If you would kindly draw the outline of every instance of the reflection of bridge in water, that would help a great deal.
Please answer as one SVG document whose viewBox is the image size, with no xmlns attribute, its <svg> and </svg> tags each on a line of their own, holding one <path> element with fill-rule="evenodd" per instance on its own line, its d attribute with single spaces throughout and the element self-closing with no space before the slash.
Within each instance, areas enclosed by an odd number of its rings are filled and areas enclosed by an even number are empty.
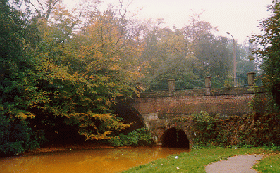
<svg viewBox="0 0 280 173">
<path fill-rule="evenodd" d="M 192 145 L 194 137 L 194 133 L 192 131 L 193 122 L 189 120 L 182 122 L 177 119 L 188 119 L 188 115 L 205 111 L 211 115 L 215 115 L 219 114 L 221 118 L 224 118 L 235 115 L 242 116 L 251 112 L 249 105 L 249 102 L 253 97 L 255 93 L 251 83 L 247 82 L 251 85 L 244 87 L 240 87 L 216 89 L 211 88 L 211 84 L 207 83 L 210 82 L 209 77 L 206 81 L 206 88 L 180 91 L 175 91 L 175 80 L 169 80 L 169 91 L 164 91 L 149 93 L 141 93 L 140 96 L 128 101 L 126 105 L 136 109 L 142 117 L 145 125 L 149 128 L 155 141 L 159 144 L 173 147 L 177 147 L 185 143 L 182 147 Z"/>
</svg>

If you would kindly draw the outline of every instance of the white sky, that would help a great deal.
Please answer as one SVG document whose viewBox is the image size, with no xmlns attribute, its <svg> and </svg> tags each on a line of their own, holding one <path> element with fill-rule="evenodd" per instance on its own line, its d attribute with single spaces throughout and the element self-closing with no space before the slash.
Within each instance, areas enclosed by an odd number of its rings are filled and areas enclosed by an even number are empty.
<svg viewBox="0 0 280 173">
<path fill-rule="evenodd" d="M 129 6 L 129 10 L 138 13 L 137 18 L 140 19 L 152 19 L 163 18 L 169 28 L 173 28 L 175 25 L 177 28 L 181 28 L 189 23 L 190 16 L 195 13 L 200 13 L 204 11 L 202 15 L 201 14 L 201 19 L 205 21 L 210 22 L 213 27 L 218 27 L 219 31 L 218 35 L 227 36 L 226 32 L 230 32 L 239 43 L 243 43 L 247 36 L 254 34 L 257 34 L 261 31 L 258 27 L 260 20 L 267 18 L 270 14 L 267 10 L 267 6 L 272 3 L 272 0 L 133 0 L 132 4 Z M 115 4 L 119 2 L 119 0 L 101 0 L 106 4 L 111 3 Z M 64 0 L 68 5 L 76 2 L 79 0 Z M 122 0 L 125 2 L 132 1 L 130 0 Z"/>
</svg>

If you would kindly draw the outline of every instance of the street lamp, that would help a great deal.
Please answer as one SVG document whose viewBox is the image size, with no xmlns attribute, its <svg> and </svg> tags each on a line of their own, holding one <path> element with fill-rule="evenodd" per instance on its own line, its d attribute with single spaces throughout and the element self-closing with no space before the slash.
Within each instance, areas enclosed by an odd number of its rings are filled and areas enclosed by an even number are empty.
<svg viewBox="0 0 280 173">
<path fill-rule="evenodd" d="M 234 87 L 238 86 L 237 85 L 237 83 L 236 78 L 237 80 L 236 73 L 236 45 L 235 40 L 233 36 L 233 34 L 232 36 L 229 32 L 225 32 L 232 37 L 233 41 L 233 67 L 234 81 Z"/>
</svg>

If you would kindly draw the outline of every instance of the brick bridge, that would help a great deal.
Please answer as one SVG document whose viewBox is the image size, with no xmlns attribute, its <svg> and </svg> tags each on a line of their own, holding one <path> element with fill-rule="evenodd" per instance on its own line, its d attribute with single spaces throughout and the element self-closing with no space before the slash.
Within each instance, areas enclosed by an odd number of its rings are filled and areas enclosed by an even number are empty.
<svg viewBox="0 0 280 173">
<path fill-rule="evenodd" d="M 253 97 L 255 93 L 253 88 L 254 74 L 252 77 L 248 76 L 248 87 L 239 87 L 216 89 L 211 88 L 211 82 L 210 78 L 206 78 L 205 83 L 205 89 L 197 89 L 177 91 L 175 89 L 175 80 L 169 80 L 169 91 L 164 91 L 149 93 L 141 93 L 139 97 L 134 98 L 127 103 L 141 114 L 145 124 L 151 132 L 154 140 L 157 144 L 176 147 L 184 143 L 186 148 L 193 144 L 194 132 L 191 130 L 193 122 L 191 120 L 182 122 L 177 120 L 181 118 L 186 119 L 190 115 L 194 113 L 200 113 L 201 111 L 205 111 L 210 114 L 219 114 L 221 118 L 225 118 L 234 115 L 242 116 L 251 112 L 249 105 L 249 102 Z M 181 136 L 180 142 L 175 138 Z M 174 138 L 173 142 L 170 138 Z"/>
</svg>

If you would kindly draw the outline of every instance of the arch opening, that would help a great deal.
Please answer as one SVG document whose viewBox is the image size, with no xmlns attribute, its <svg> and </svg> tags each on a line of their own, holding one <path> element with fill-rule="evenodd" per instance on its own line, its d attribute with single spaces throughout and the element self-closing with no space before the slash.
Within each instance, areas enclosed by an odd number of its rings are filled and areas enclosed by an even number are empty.
<svg viewBox="0 0 280 173">
<path fill-rule="evenodd" d="M 127 134 L 132 131 L 140 128 L 145 127 L 144 120 L 141 114 L 133 107 L 128 104 L 127 104 L 123 102 L 118 102 L 114 107 L 115 112 L 114 112 L 117 116 L 118 117 L 122 118 L 124 123 L 129 124 L 131 124 L 130 127 L 125 129 L 120 132 L 126 134 Z"/>
<path fill-rule="evenodd" d="M 162 137 L 162 145 L 163 147 L 176 148 L 189 148 L 190 144 L 186 134 L 183 130 L 172 127 L 172 128 L 169 129 L 165 131 Z"/>
</svg>

